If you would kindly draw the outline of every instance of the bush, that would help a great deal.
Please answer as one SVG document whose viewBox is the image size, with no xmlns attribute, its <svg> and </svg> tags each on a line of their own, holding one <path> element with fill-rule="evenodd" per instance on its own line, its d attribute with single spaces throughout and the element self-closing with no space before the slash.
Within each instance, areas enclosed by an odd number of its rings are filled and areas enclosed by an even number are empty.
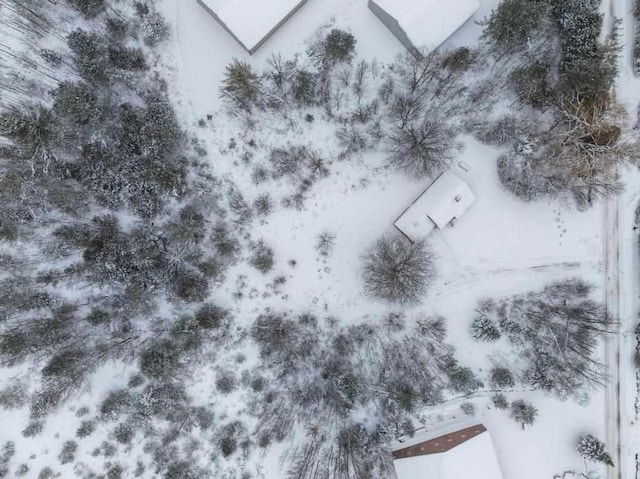
<svg viewBox="0 0 640 479">
<path fill-rule="evenodd" d="M 22 432 L 23 437 L 31 438 L 36 436 L 42 432 L 45 424 L 41 421 L 30 421 Z"/>
<path fill-rule="evenodd" d="M 102 103 L 97 97 L 93 88 L 83 82 L 71 83 L 73 82 L 62 82 L 53 93 L 54 98 L 53 111 L 56 115 L 76 126 L 81 126 L 100 118 L 104 111 Z"/>
<path fill-rule="evenodd" d="M 173 462 L 168 466 L 166 471 L 163 477 L 165 479 L 198 479 L 200 476 L 195 472 L 191 468 L 190 464 L 186 461 L 176 461 L 178 462 Z"/>
<path fill-rule="evenodd" d="M 0 391 L 0 408 L 7 409 L 15 409 L 23 406 L 27 399 L 27 393 L 25 385 L 22 382 L 14 381 Z"/>
<path fill-rule="evenodd" d="M 170 30 L 168 25 L 162 16 L 155 12 L 144 14 L 142 23 L 143 41 L 148 46 L 153 47 L 165 40 L 169 37 Z"/>
<path fill-rule="evenodd" d="M 325 39 L 323 46 L 324 53 L 323 57 L 324 61 L 330 64 L 341 62 L 349 61 L 352 59 L 354 52 L 356 43 L 356 39 L 351 33 L 337 29 L 332 29 Z"/>
<path fill-rule="evenodd" d="M 114 436 L 117 442 L 121 444 L 129 444 L 134 436 L 134 431 L 130 425 L 123 423 L 119 423 L 116 427 L 114 431 Z"/>
<path fill-rule="evenodd" d="M 117 389 L 109 392 L 106 397 L 102 402 L 99 410 L 102 417 L 111 419 L 115 419 L 121 413 L 127 410 L 133 403 L 133 399 L 130 393 L 125 389 Z"/>
<path fill-rule="evenodd" d="M 255 199 L 254 204 L 254 208 L 256 211 L 257 216 L 263 217 L 268 216 L 271 212 L 273 208 L 273 201 L 269 193 L 260 195 Z"/>
<path fill-rule="evenodd" d="M 219 440 L 219 447 L 222 455 L 226 458 L 232 455 L 236 450 L 238 445 L 237 441 L 234 437 L 226 436 Z"/>
<path fill-rule="evenodd" d="M 499 393 L 495 393 L 491 398 L 492 402 L 497 409 L 504 410 L 508 408 L 509 404 L 504 394 Z"/>
<path fill-rule="evenodd" d="M 208 281 L 202 274 L 190 271 L 179 271 L 173 276 L 170 287 L 173 293 L 179 298 L 185 301 L 192 302 L 200 302 L 205 300 L 208 295 L 209 289 Z"/>
<path fill-rule="evenodd" d="M 75 454 L 79 445 L 74 441 L 69 440 L 64 443 L 61 451 L 58 457 L 61 464 L 66 464 L 75 461 Z"/>
<path fill-rule="evenodd" d="M 91 18 L 96 16 L 103 12 L 105 8 L 105 0 L 67 0 L 73 7 L 79 11 L 85 16 Z"/>
<path fill-rule="evenodd" d="M 109 70 L 108 57 L 105 43 L 103 38 L 96 33 L 88 33 L 80 29 L 76 29 L 68 35 L 67 40 L 68 45 L 73 55 L 76 66 L 81 76 L 91 82 L 95 82 L 102 83 L 107 81 L 109 76 Z"/>
<path fill-rule="evenodd" d="M 140 354 L 139 364 L 141 372 L 152 379 L 167 379 L 171 377 L 178 367 L 180 354 L 175 345 L 170 341 L 165 339 L 163 340 L 157 340 Z"/>
<path fill-rule="evenodd" d="M 122 41 L 126 37 L 129 32 L 129 25 L 127 21 L 123 19 L 115 17 L 108 17 L 106 21 L 106 25 L 109 36 L 112 41 L 118 42 Z"/>
<path fill-rule="evenodd" d="M 118 464 L 109 467 L 106 475 L 106 479 L 120 479 L 122 478 L 123 468 Z"/>
<path fill-rule="evenodd" d="M 555 99 L 555 93 L 548 81 L 550 73 L 550 65 L 542 63 L 535 63 L 514 70 L 510 77 L 516 92 L 522 102 L 529 104 L 535 108 L 541 108 L 549 105 L 553 103 Z"/>
<path fill-rule="evenodd" d="M 198 309 L 195 315 L 195 320 L 200 327 L 206 329 L 218 329 L 224 326 L 228 321 L 230 317 L 230 313 L 228 310 L 212 304 L 205 304 Z"/>
<path fill-rule="evenodd" d="M 420 177 L 433 176 L 447 168 L 454 155 L 455 135 L 453 131 L 442 122 L 436 119 L 426 118 L 420 122 L 407 125 L 403 127 L 396 127 L 388 137 L 388 143 L 389 163 L 393 166 L 412 176 Z"/>
<path fill-rule="evenodd" d="M 219 374 L 215 384 L 218 391 L 224 394 L 228 394 L 235 390 L 237 386 L 237 381 L 235 376 L 232 372 L 226 371 Z"/>
<path fill-rule="evenodd" d="M 275 262 L 274 259 L 274 250 L 261 241 L 253 246 L 253 253 L 250 259 L 250 264 L 260 272 L 265 274 L 272 270 Z"/>
<path fill-rule="evenodd" d="M 404 305 L 418 303 L 427 291 L 435 276 L 435 268 L 433 256 L 425 242 L 411 243 L 398 236 L 385 236 L 377 241 L 364 256 L 363 276 L 365 292 L 375 298 L 382 300 Z"/>
<path fill-rule="evenodd" d="M 495 323 L 489 318 L 485 316 L 481 316 L 473 320 L 470 329 L 471 334 L 474 339 L 481 341 L 493 342 L 498 340 L 501 336 L 500 331 Z"/>
<path fill-rule="evenodd" d="M 116 68 L 125 70 L 134 71 L 146 70 L 148 67 L 146 63 L 144 54 L 140 48 L 131 48 L 114 45 L 108 47 L 108 54 L 110 63 Z"/>
<path fill-rule="evenodd" d="M 92 434 L 95 430 L 96 424 L 95 426 L 95 421 L 89 420 L 84 420 L 79 427 L 76 432 L 76 437 L 81 438 L 85 438 Z"/>
<path fill-rule="evenodd" d="M 475 414 L 475 408 L 474 404 L 467 402 L 460 404 L 460 407 L 463 413 L 468 416 L 474 416 Z"/>
<path fill-rule="evenodd" d="M 509 369 L 501 367 L 493 367 L 490 372 L 491 383 L 496 387 L 502 388 L 506 388 L 513 387 L 515 383 L 514 377 Z"/>
</svg>

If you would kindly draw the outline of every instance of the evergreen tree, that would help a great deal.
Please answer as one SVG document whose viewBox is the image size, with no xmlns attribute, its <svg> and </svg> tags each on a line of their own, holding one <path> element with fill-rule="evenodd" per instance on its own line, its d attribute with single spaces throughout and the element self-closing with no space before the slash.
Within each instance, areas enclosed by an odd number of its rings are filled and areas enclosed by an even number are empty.
<svg viewBox="0 0 640 479">
<path fill-rule="evenodd" d="M 259 101 L 261 90 L 261 81 L 259 77 L 248 63 L 234 59 L 226 68 L 225 78 L 222 82 L 221 93 L 222 97 L 230 99 L 233 105 L 238 108 L 246 111 L 250 111 L 252 106 L 256 105 Z"/>
<path fill-rule="evenodd" d="M 511 417 L 516 421 L 522 424 L 522 428 L 524 429 L 526 425 L 532 425 L 534 422 L 538 414 L 538 410 L 531 404 L 527 403 L 523 400 L 517 400 L 512 402 L 511 407 Z"/>
<path fill-rule="evenodd" d="M 600 462 L 610 466 L 614 466 L 611 456 L 605 451 L 605 444 L 590 434 L 586 434 L 581 436 L 576 449 L 581 456 L 587 460 L 595 462 Z"/>
<path fill-rule="evenodd" d="M 473 320 L 470 330 L 472 337 L 477 340 L 491 342 L 498 340 L 501 336 L 500 331 L 495 323 L 489 318 L 485 316 L 481 316 Z"/>
</svg>

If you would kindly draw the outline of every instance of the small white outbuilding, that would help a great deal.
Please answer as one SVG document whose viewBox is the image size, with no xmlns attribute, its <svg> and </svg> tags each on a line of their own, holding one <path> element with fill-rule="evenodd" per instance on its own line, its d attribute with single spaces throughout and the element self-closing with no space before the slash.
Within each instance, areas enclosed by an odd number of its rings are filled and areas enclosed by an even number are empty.
<svg viewBox="0 0 640 479">
<path fill-rule="evenodd" d="M 440 430 L 433 432 L 426 431 L 418 432 L 398 449 L 393 451 L 394 465 L 397 479 L 424 479 L 428 478 L 445 479 L 502 479 L 502 475 L 490 434 L 482 424 L 476 424 L 467 427 L 444 430 Z"/>
<path fill-rule="evenodd" d="M 422 47 L 432 50 L 438 47 L 466 22 L 470 19 L 480 6 L 479 0 L 369 0 L 369 8 L 409 51 L 416 52 Z"/>
<path fill-rule="evenodd" d="M 466 183 L 457 176 L 450 172 L 444 172 L 409 206 L 395 222 L 394 226 L 412 242 L 416 242 L 428 236 L 435 227 L 442 229 L 456 219 L 462 216 L 476 200 L 475 196 Z"/>
<path fill-rule="evenodd" d="M 305 4 L 307 0 L 198 0 L 201 6 L 242 46 L 251 54 L 256 52 L 283 24 Z"/>
</svg>

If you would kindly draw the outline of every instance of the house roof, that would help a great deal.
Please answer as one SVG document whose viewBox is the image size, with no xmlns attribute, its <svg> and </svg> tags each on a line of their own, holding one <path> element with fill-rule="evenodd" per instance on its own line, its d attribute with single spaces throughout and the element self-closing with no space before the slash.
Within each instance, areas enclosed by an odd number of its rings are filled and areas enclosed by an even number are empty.
<svg viewBox="0 0 640 479">
<path fill-rule="evenodd" d="M 307 0 L 199 0 L 204 6 L 212 12 L 223 25 L 248 51 L 253 51 L 284 19 L 302 3 Z"/>
<path fill-rule="evenodd" d="M 434 437 L 428 432 L 417 433 L 412 440 L 412 445 L 394 452 L 394 465 L 398 479 L 427 479 L 431 478 L 446 479 L 467 479 L 472 476 L 476 479 L 501 479 L 502 476 L 490 434 L 483 425 L 477 424 L 466 428 L 454 431 L 441 436 Z M 449 443 L 449 440 L 456 445 L 447 448 L 444 452 L 420 452 L 420 448 L 430 449 L 435 444 Z M 418 451 L 417 455 L 405 454 L 405 457 L 395 457 L 409 450 Z"/>
<path fill-rule="evenodd" d="M 409 38 L 415 47 L 425 47 L 431 50 L 437 48 L 471 17 L 480 6 L 479 0 L 373 0 L 377 5 L 398 21 L 399 25 Z"/>
<path fill-rule="evenodd" d="M 455 218 L 461 217 L 476 200 L 475 196 L 466 183 L 451 172 L 443 172 L 411 206 L 404 211 L 394 224 L 402 232 L 412 241 L 417 241 L 425 237 L 432 231 L 434 227 L 443 228 Z"/>
</svg>

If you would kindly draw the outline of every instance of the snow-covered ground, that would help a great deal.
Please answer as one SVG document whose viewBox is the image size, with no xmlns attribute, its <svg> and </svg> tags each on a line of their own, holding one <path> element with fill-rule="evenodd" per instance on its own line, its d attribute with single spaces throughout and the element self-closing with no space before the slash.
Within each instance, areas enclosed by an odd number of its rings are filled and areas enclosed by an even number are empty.
<svg viewBox="0 0 640 479">
<path fill-rule="evenodd" d="M 468 183 L 478 200 L 453 227 L 433 232 L 430 240 L 437 255 L 438 279 L 425 301 L 408 312 L 409 316 L 440 314 L 447 318 L 448 341 L 455 345 L 461 362 L 487 372 L 493 347 L 472 341 L 468 331 L 479 298 L 507 296 L 536 289 L 551 281 L 577 276 L 602 287 L 605 270 L 603 248 L 606 232 L 603 228 L 606 204 L 582 213 L 562 203 L 523 203 L 499 187 L 495 163 L 502 151 L 466 137 L 461 139 L 464 146 L 453 163 L 469 165 L 468 171 L 454 166 L 454 172 Z M 279 208 L 251 231 L 255 238 L 264 238 L 276 249 L 275 275 L 284 275 L 288 280 L 276 293 L 266 294 L 265 281 L 243 264 L 232 270 L 219 299 L 248 321 L 266 307 L 312 312 L 356 323 L 387 312 L 388 307 L 364 297 L 360 275 L 361 255 L 382 234 L 393 231 L 393 221 L 429 184 L 383 168 L 380 153 L 367 153 L 353 161 L 341 163 L 312 187 L 303 213 L 291 208 Z M 288 58 L 305 49 L 307 43 L 317 35 L 318 29 L 329 25 L 351 30 L 357 39 L 357 57 L 387 63 L 403 50 L 401 45 L 368 9 L 366 0 L 310 0 L 252 58 L 193 0 L 165 0 L 160 4 L 174 31 L 165 61 L 171 91 L 176 93 L 176 108 L 187 126 L 211 114 L 214 120 L 196 133 L 207 149 L 212 169 L 219 175 L 233 175 L 251 202 L 259 192 L 250 182 L 249 171 L 237 165 L 227 147 L 230 138 L 247 140 L 243 125 L 225 125 L 218 90 L 226 66 L 234 56 L 250 62 L 259 69 L 275 53 Z M 490 429 L 505 479 L 545 479 L 569 469 L 582 470 L 583 462 L 574 450 L 578 435 L 588 432 L 602 438 L 611 433 L 607 426 L 605 391 L 596 391 L 588 403 L 562 402 L 539 393 L 513 392 L 509 399 L 528 399 L 540 412 L 535 424 L 524 430 L 503 411 L 495 410 L 486 394 L 457 400 L 425 415 L 427 425 L 461 417 L 460 403 L 470 401 L 476 405 L 476 418 Z M 627 298 L 637 299 L 637 237 L 631 230 L 632 213 L 640 198 L 640 175 L 628 173 L 624 175 L 629 186 L 619 202 L 621 286 L 620 317 L 624 333 L 621 343 L 623 421 L 635 422 L 635 383 L 631 380 L 633 338 L 631 334 L 638 306 Z M 19 436 L 28 416 L 0 409 L 0 444 L 8 437 L 18 440 L 16 464 L 29 462 L 36 473 L 42 466 L 56 463 L 60 440 L 72 438 L 80 420 L 74 416 L 78 407 L 127 382 L 129 372 L 116 366 L 95 376 L 110 379 L 108 384 L 95 383 L 92 390 L 49 422 L 37 441 Z M 265 135 L 273 144 L 322 142 L 328 133 L 306 124 L 280 138 L 276 127 Z M 216 401 L 211 370 L 197 373 L 197 383 L 190 392 L 202 403 Z M 325 230 L 336 234 L 336 247 L 328 259 L 320 258 L 314 248 L 317 236 Z M 275 448 L 260 464 L 265 479 L 285 476 Z M 628 105 L 635 105 L 640 94 L 639 88 L 624 70 L 620 98 Z M 481 28 L 471 21 L 448 42 L 451 46 L 476 41 Z M 231 297 L 237 290 L 236 277 L 247 274 L 248 289 L 256 288 L 251 300 L 235 304 Z M 622 455 L 627 458 L 640 435 L 632 428 L 624 427 Z M 93 466 L 91 451 L 100 444 L 81 444 L 80 461 Z M 480 21 L 498 0 L 485 0 L 473 18 Z M 244 406 L 229 399 L 222 405 L 230 415 L 240 412 Z M 64 477 L 72 477 L 71 465 L 60 469 Z M 135 444 L 128 453 L 133 462 L 139 452 Z M 624 460 L 621 467 L 630 471 L 632 461 Z M 295 270 L 287 263 L 296 259 Z M 50 449 L 42 444 L 57 444 Z"/>
</svg>

